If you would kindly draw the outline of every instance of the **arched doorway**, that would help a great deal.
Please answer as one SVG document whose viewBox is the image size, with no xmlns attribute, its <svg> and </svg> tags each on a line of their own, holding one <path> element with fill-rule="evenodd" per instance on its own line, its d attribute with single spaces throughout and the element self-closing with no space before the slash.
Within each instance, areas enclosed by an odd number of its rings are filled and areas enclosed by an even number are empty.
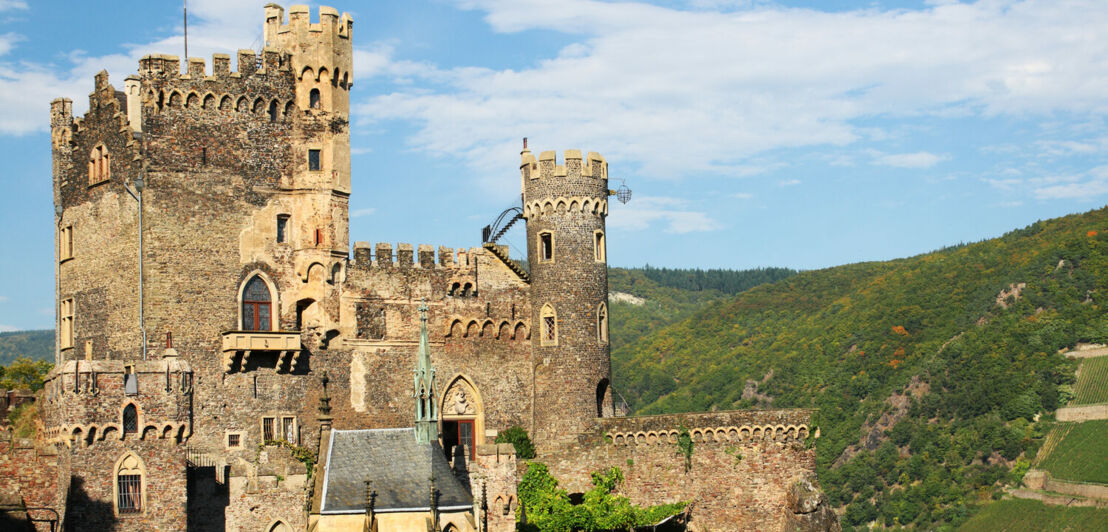
<svg viewBox="0 0 1108 532">
<path fill-rule="evenodd" d="M 440 411 L 441 422 L 442 446 L 449 459 L 453 458 L 453 448 L 457 445 L 464 445 L 468 459 L 473 460 L 475 456 L 475 446 L 484 443 L 484 430 L 483 405 L 477 388 L 465 377 L 457 376 L 451 382 L 444 393 Z"/>
</svg>

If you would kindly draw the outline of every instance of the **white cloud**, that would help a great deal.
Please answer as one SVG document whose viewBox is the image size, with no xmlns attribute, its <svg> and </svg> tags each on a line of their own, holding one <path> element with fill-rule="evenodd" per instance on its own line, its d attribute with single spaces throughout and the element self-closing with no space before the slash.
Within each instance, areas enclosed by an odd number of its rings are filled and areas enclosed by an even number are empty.
<svg viewBox="0 0 1108 532">
<path fill-rule="evenodd" d="M 8 325 L 0 324 L 0 332 L 10 332 L 19 331 L 20 329 L 16 327 Z"/>
<path fill-rule="evenodd" d="M 354 210 L 350 212 L 350 218 L 357 218 L 374 214 L 376 212 L 376 208 L 362 208 Z"/>
<path fill-rule="evenodd" d="M 0 35 L 0 55 L 4 55 L 8 54 L 17 42 L 24 40 L 24 36 L 10 32 L 5 34 Z"/>
<path fill-rule="evenodd" d="M 663 232 L 677 234 L 718 230 L 723 227 L 703 212 L 682 209 L 688 202 L 677 198 L 661 197 L 643 197 L 634 199 L 625 206 L 621 207 L 619 215 L 608 218 L 608 227 L 632 231 L 640 231 L 653 228 L 657 224 L 664 225 Z"/>
<path fill-rule="evenodd" d="M 0 303 L 2 303 L 8 301 L 8 297 L 0 295 Z"/>
<path fill-rule="evenodd" d="M 1038 199 L 1082 199 L 1091 200 L 1098 196 L 1108 193 L 1108 166 L 1098 166 L 1080 175 L 1072 175 L 1052 176 L 1027 181 L 1034 187 L 1033 192 Z"/>
<path fill-rule="evenodd" d="M 801 181 L 798 179 L 789 179 L 785 180 L 778 181 L 778 186 L 786 187 L 787 186 L 795 186 L 801 184 Z"/>
<path fill-rule="evenodd" d="M 750 199 L 754 197 L 755 196 L 751 193 L 735 193 L 731 195 L 733 196 L 731 197 L 738 199 Z"/>
<path fill-rule="evenodd" d="M 874 164 L 902 168 L 929 168 L 939 163 L 948 159 L 950 157 L 943 155 L 938 155 L 923 151 L 922 152 L 894 154 L 886 154 L 878 156 L 874 159 Z"/>
<path fill-rule="evenodd" d="M 12 10 L 25 10 L 29 8 L 26 2 L 22 0 L 0 0 L 0 12 Z"/>
<path fill-rule="evenodd" d="M 410 86 L 363 100 L 355 111 L 365 121 L 402 119 L 418 129 L 408 140 L 414 149 L 462 159 L 484 170 L 527 133 L 538 147 L 602 149 L 610 161 L 635 161 L 642 173 L 660 177 L 727 173 L 770 149 L 823 145 L 847 145 L 880 133 L 854 123 L 871 117 L 1014 115 L 1055 112 L 1108 113 L 1108 34 L 1087 29 L 1108 26 L 1108 4 L 1039 0 L 936 3 L 920 10 L 872 8 L 834 13 L 760 5 L 734 12 L 685 11 L 636 2 L 505 0 L 465 0 L 456 3 L 464 9 L 481 10 L 492 29 L 506 34 L 548 29 L 579 37 L 554 57 L 539 58 L 522 70 L 477 68 L 409 70 Z M 922 152 L 889 155 L 881 164 L 923 169 L 944 160 L 944 156 Z M 705 6 L 737 3 L 708 1 Z"/>
</svg>

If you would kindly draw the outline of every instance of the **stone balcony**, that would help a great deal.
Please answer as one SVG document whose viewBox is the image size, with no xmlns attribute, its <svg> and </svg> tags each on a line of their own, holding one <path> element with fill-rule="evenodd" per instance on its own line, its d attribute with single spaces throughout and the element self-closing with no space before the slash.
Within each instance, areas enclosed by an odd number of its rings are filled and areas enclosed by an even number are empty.
<svg viewBox="0 0 1108 532">
<path fill-rule="evenodd" d="M 300 331 L 227 331 L 222 334 L 222 347 L 224 367 L 226 372 L 242 371 L 246 369 L 251 356 L 256 353 L 264 352 L 277 353 L 276 368 L 280 372 L 287 365 L 287 372 L 295 370 L 302 352 L 301 335 Z"/>
</svg>

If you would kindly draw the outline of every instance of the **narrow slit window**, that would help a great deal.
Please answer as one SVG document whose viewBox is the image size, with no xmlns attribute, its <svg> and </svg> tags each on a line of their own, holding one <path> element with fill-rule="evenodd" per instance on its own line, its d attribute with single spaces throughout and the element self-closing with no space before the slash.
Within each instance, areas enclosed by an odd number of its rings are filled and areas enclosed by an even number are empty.
<svg viewBox="0 0 1108 532">
<path fill-rule="evenodd" d="M 596 261 L 601 262 L 605 262 L 605 240 L 604 233 L 600 231 L 596 231 L 594 241 L 595 247 L 594 252 Z"/>
<path fill-rule="evenodd" d="M 309 149 L 308 152 L 308 162 L 309 170 L 313 171 L 317 171 L 321 170 L 321 157 L 320 150 L 316 149 Z"/>
<path fill-rule="evenodd" d="M 288 243 L 288 228 L 290 217 L 291 216 L 284 214 L 277 216 L 276 235 L 276 241 L 279 243 Z"/>
<path fill-rule="evenodd" d="M 61 349 L 73 348 L 74 338 L 74 300 L 70 298 L 61 301 L 59 307 L 59 341 Z"/>
<path fill-rule="evenodd" d="M 67 225 L 59 230 L 59 261 L 64 261 L 73 258 L 73 225 Z"/>
<path fill-rule="evenodd" d="M 597 332 L 598 342 L 602 344 L 608 344 L 608 316 L 606 304 L 602 303 L 598 308 L 597 319 Z"/>
<path fill-rule="evenodd" d="M 553 246 L 554 246 L 552 233 L 546 232 L 540 234 L 540 256 L 542 261 L 549 261 L 553 260 Z"/>
</svg>

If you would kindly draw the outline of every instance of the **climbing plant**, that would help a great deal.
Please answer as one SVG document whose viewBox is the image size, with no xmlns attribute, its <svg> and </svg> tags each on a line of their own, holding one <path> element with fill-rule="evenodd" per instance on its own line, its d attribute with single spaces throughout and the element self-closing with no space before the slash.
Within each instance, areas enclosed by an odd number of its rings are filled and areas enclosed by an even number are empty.
<svg viewBox="0 0 1108 532">
<path fill-rule="evenodd" d="M 676 444 L 678 448 L 678 454 L 684 456 L 684 466 L 686 474 L 691 468 L 691 458 L 693 453 L 694 443 L 690 434 L 687 428 L 681 425 Z"/>
<path fill-rule="evenodd" d="M 524 519 L 518 530 L 530 532 L 555 532 L 613 530 L 627 530 L 632 528 L 653 525 L 684 510 L 687 503 L 681 502 L 645 507 L 633 506 L 628 498 L 611 493 L 625 480 L 622 471 L 617 466 L 591 474 L 593 487 L 585 493 L 580 504 L 573 504 L 566 490 L 558 488 L 558 481 L 549 472 L 544 463 L 530 462 L 517 489 Z"/>
</svg>

